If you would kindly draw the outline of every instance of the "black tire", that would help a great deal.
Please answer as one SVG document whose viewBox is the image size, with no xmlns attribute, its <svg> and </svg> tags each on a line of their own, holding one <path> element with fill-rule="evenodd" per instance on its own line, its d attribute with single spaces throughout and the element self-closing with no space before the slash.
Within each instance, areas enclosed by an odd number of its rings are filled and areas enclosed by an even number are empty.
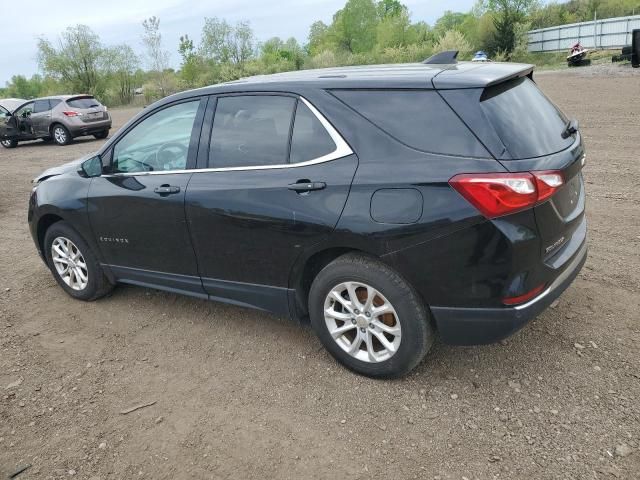
<svg viewBox="0 0 640 480">
<path fill-rule="evenodd" d="M 51 128 L 51 135 L 55 143 L 62 146 L 70 144 L 74 140 L 68 129 L 64 125 L 60 124 L 54 124 Z"/>
<path fill-rule="evenodd" d="M 99 139 L 105 139 L 108 137 L 109 131 L 110 130 L 106 130 L 93 134 L 94 138 Z"/>
<path fill-rule="evenodd" d="M 81 236 L 67 222 L 61 221 L 55 223 L 49 227 L 45 234 L 44 243 L 44 251 L 48 265 L 57 283 L 72 297 L 80 300 L 89 301 L 95 300 L 104 296 L 112 290 L 113 286 L 106 277 L 97 257 L 91 250 L 88 245 Z M 85 261 L 87 274 L 87 282 L 85 287 L 80 290 L 75 290 L 69 286 L 58 272 L 54 264 L 52 253 L 52 245 L 55 240 L 61 237 L 70 240 L 78 249 Z"/>
<path fill-rule="evenodd" d="M 4 140 L 0 141 L 0 144 L 5 148 L 16 148 L 18 144 L 18 141 L 14 139 L 10 139 L 12 140 Z"/>
<path fill-rule="evenodd" d="M 407 374 L 419 364 L 433 344 L 435 333 L 430 315 L 417 293 L 395 270 L 375 259 L 359 254 L 347 254 L 338 258 L 326 266 L 313 281 L 309 296 L 309 310 L 312 326 L 323 345 L 337 360 L 351 370 L 363 375 L 375 378 L 396 378 Z M 359 282 L 375 288 L 391 303 L 397 314 L 397 320 L 401 327 L 400 343 L 395 353 L 388 359 L 378 362 L 363 361 L 350 355 L 333 339 L 325 321 L 325 300 L 333 288 L 342 283 L 350 281 Z"/>
</svg>

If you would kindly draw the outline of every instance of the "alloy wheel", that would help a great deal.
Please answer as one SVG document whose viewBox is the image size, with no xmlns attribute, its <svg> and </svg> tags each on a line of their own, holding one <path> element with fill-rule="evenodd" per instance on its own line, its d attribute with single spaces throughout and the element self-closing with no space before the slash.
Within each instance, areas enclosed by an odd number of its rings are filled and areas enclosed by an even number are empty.
<svg viewBox="0 0 640 480">
<path fill-rule="evenodd" d="M 66 142 L 67 136 L 66 132 L 65 131 L 62 127 L 56 127 L 54 130 L 54 135 L 56 142 L 60 144 L 64 144 Z"/>
<path fill-rule="evenodd" d="M 52 243 L 51 248 L 52 259 L 56 271 L 65 284 L 74 290 L 79 291 L 83 290 L 87 287 L 88 281 L 88 271 L 85 259 L 76 245 L 70 239 L 63 237 L 56 237 Z"/>
<path fill-rule="evenodd" d="M 334 341 L 346 352 L 352 357 L 365 362 L 376 363 L 388 360 L 397 352 L 401 341 L 401 325 L 395 309 L 382 293 L 369 285 L 359 282 L 344 282 L 335 286 L 325 298 L 324 307 L 324 317 L 327 328 Z"/>
</svg>

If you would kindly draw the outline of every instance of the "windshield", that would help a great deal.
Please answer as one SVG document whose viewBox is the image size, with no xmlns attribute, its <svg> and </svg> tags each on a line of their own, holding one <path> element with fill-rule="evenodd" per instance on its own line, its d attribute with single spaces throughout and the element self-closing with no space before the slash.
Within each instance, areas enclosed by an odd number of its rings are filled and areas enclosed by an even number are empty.
<svg viewBox="0 0 640 480">
<path fill-rule="evenodd" d="M 534 82 L 527 78 L 520 78 L 485 89 L 480 99 L 481 108 L 513 159 L 533 158 L 558 152 L 567 148 L 574 142 L 574 137 L 562 138 L 567 122 L 566 118 L 557 108 L 538 88 Z"/>
</svg>

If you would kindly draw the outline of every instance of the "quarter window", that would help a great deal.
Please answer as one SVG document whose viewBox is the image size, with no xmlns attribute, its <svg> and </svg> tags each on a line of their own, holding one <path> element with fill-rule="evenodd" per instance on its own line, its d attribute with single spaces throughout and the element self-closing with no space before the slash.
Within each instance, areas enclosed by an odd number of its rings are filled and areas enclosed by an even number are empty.
<svg viewBox="0 0 640 480">
<path fill-rule="evenodd" d="M 436 91 L 430 90 L 336 90 L 332 92 L 341 100 L 381 129 L 409 147 L 425 152 L 470 157 L 486 157 L 490 155 L 467 127 L 444 101 Z"/>
<path fill-rule="evenodd" d="M 249 95 L 241 96 L 220 97 L 217 102 L 210 145 L 209 166 L 214 168 L 280 165 L 287 163 L 292 119 L 296 101 L 293 97 L 269 95 Z"/>
<path fill-rule="evenodd" d="M 163 109 L 149 116 L 131 130 L 114 147 L 112 166 L 113 173 L 123 173 L 153 171 L 182 170 L 186 168 L 189 145 L 199 104 L 199 100 L 174 105 Z"/>
<path fill-rule="evenodd" d="M 290 157 L 290 163 L 296 163 L 303 162 L 315 159 L 331 153 L 337 148 L 333 140 L 320 121 L 302 101 L 298 101 L 292 137 Z"/>
</svg>

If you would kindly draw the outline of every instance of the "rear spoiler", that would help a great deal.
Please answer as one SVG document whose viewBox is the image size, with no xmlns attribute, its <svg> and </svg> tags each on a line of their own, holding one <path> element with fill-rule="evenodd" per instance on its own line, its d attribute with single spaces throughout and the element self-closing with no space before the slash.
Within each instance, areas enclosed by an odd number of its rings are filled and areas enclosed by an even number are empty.
<svg viewBox="0 0 640 480">
<path fill-rule="evenodd" d="M 433 88 L 440 89 L 475 88 L 484 88 L 517 78 L 527 77 L 533 80 L 533 75 L 534 65 L 529 64 L 507 63 L 475 63 L 465 62 L 455 64 L 448 66 L 432 78 Z"/>
<path fill-rule="evenodd" d="M 69 100 L 86 99 L 95 99 L 95 96 L 88 94 L 77 94 L 68 98 L 67 101 Z"/>
</svg>

